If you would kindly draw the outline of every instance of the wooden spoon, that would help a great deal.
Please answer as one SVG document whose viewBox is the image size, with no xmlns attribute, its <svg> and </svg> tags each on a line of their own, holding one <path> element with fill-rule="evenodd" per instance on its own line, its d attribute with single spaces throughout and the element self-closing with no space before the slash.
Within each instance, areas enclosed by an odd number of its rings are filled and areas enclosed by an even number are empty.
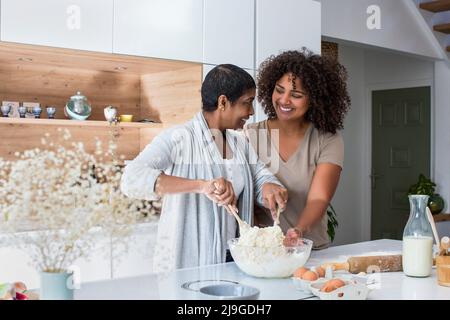
<svg viewBox="0 0 450 320">
<path fill-rule="evenodd" d="M 280 224 L 279 217 L 282 210 L 280 206 L 277 206 L 276 217 L 274 221 L 274 226 L 278 225 Z"/>
<path fill-rule="evenodd" d="M 238 223 L 241 229 L 247 226 L 246 222 L 245 222 L 240 218 L 238 214 L 238 210 L 236 206 L 230 204 L 226 206 L 228 212 L 230 212 L 234 216 Z"/>
<path fill-rule="evenodd" d="M 439 237 L 437 231 L 433 216 L 432 215 L 430 210 L 427 206 L 426 208 L 426 211 L 428 219 L 431 225 L 432 230 L 436 244 L 439 248 L 440 244 Z"/>
<path fill-rule="evenodd" d="M 239 217 L 238 212 L 238 208 L 234 205 L 230 204 L 225 206 L 226 210 L 233 215 L 236 219 L 238 223 L 240 228 L 241 228 L 245 227 L 246 223 Z M 218 188 L 216 183 L 214 183 L 214 185 L 216 189 Z"/>
</svg>

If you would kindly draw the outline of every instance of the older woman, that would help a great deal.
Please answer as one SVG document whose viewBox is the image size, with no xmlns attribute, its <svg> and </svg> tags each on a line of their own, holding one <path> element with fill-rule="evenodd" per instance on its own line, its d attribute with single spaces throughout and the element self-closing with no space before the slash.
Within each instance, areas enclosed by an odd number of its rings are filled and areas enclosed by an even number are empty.
<svg viewBox="0 0 450 320">
<path fill-rule="evenodd" d="M 168 129 L 159 135 L 131 162 L 126 167 L 122 178 L 121 189 L 127 196 L 151 200 L 165 195 L 158 230 L 157 242 L 154 258 L 154 271 L 166 271 L 176 268 L 191 267 L 226 262 L 227 240 L 236 236 L 237 228 L 235 218 L 226 212 L 236 204 L 240 215 L 248 224 L 253 224 L 253 198 L 273 212 L 277 205 L 284 209 L 287 198 L 287 191 L 256 157 L 245 136 L 235 131 L 226 129 L 241 129 L 247 120 L 253 113 L 253 102 L 255 95 L 255 82 L 246 71 L 233 65 L 219 65 L 208 73 L 202 85 L 202 111 L 187 123 Z"/>
<path fill-rule="evenodd" d="M 262 63 L 258 77 L 258 99 L 261 103 L 269 119 L 247 126 L 246 132 L 263 162 L 269 165 L 272 171 L 288 190 L 289 200 L 280 220 L 282 229 L 287 232 L 288 238 L 306 237 L 313 240 L 315 249 L 327 247 L 330 241 L 327 231 L 327 216 L 326 211 L 337 187 L 343 165 L 344 151 L 343 139 L 338 130 L 343 128 L 343 120 L 350 103 L 346 87 L 346 70 L 337 62 L 305 51 L 287 51 L 277 56 L 273 56 Z M 264 210 L 260 210 L 255 214 L 260 224 L 272 224 L 272 217 Z M 271 150 L 270 154 L 261 150 Z"/>
</svg>

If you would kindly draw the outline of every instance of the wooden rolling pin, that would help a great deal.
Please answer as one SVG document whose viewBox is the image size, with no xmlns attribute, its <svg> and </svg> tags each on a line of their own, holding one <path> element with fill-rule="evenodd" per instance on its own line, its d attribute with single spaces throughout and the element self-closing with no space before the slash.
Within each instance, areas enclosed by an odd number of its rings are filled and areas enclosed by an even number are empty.
<svg viewBox="0 0 450 320">
<path fill-rule="evenodd" d="M 344 270 L 349 272 L 355 274 L 362 272 L 368 273 L 379 272 L 395 272 L 402 271 L 402 255 L 387 255 L 383 256 L 366 256 L 350 257 L 347 262 L 341 263 L 324 263 L 321 267 L 325 269 L 330 265 L 334 271 L 340 270 Z"/>
</svg>

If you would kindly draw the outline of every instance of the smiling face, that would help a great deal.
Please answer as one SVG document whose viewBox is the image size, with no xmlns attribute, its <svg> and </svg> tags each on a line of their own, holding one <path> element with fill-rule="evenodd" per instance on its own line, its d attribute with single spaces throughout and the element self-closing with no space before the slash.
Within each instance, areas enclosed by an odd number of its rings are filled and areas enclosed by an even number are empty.
<svg viewBox="0 0 450 320">
<path fill-rule="evenodd" d="M 242 129 L 249 117 L 254 114 L 253 103 L 255 97 L 256 89 L 247 90 L 233 105 L 223 95 L 219 99 L 219 109 L 225 106 L 225 110 L 221 111 L 222 120 L 222 124 L 224 128 L 229 129 Z"/>
<path fill-rule="evenodd" d="M 272 96 L 272 102 L 278 118 L 281 121 L 294 121 L 302 119 L 308 110 L 309 109 L 308 98 L 306 91 L 303 88 L 301 81 L 291 73 L 286 73 L 277 81 Z"/>
</svg>

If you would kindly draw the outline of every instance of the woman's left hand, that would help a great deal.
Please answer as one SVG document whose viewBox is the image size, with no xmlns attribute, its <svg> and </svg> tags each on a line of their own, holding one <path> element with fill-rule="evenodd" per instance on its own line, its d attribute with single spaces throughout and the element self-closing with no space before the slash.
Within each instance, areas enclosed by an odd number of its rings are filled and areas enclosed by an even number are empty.
<svg viewBox="0 0 450 320">
<path fill-rule="evenodd" d="M 286 246 L 295 246 L 300 238 L 302 238 L 303 234 L 303 231 L 300 231 L 302 230 L 296 227 L 295 228 L 291 228 L 287 230 L 285 238 L 282 243 Z"/>
<path fill-rule="evenodd" d="M 265 183 L 262 188 L 262 192 L 263 202 L 264 206 L 270 210 L 273 218 L 276 219 L 277 205 L 282 211 L 285 209 L 288 198 L 288 194 L 287 189 L 277 184 L 271 183 Z"/>
</svg>

